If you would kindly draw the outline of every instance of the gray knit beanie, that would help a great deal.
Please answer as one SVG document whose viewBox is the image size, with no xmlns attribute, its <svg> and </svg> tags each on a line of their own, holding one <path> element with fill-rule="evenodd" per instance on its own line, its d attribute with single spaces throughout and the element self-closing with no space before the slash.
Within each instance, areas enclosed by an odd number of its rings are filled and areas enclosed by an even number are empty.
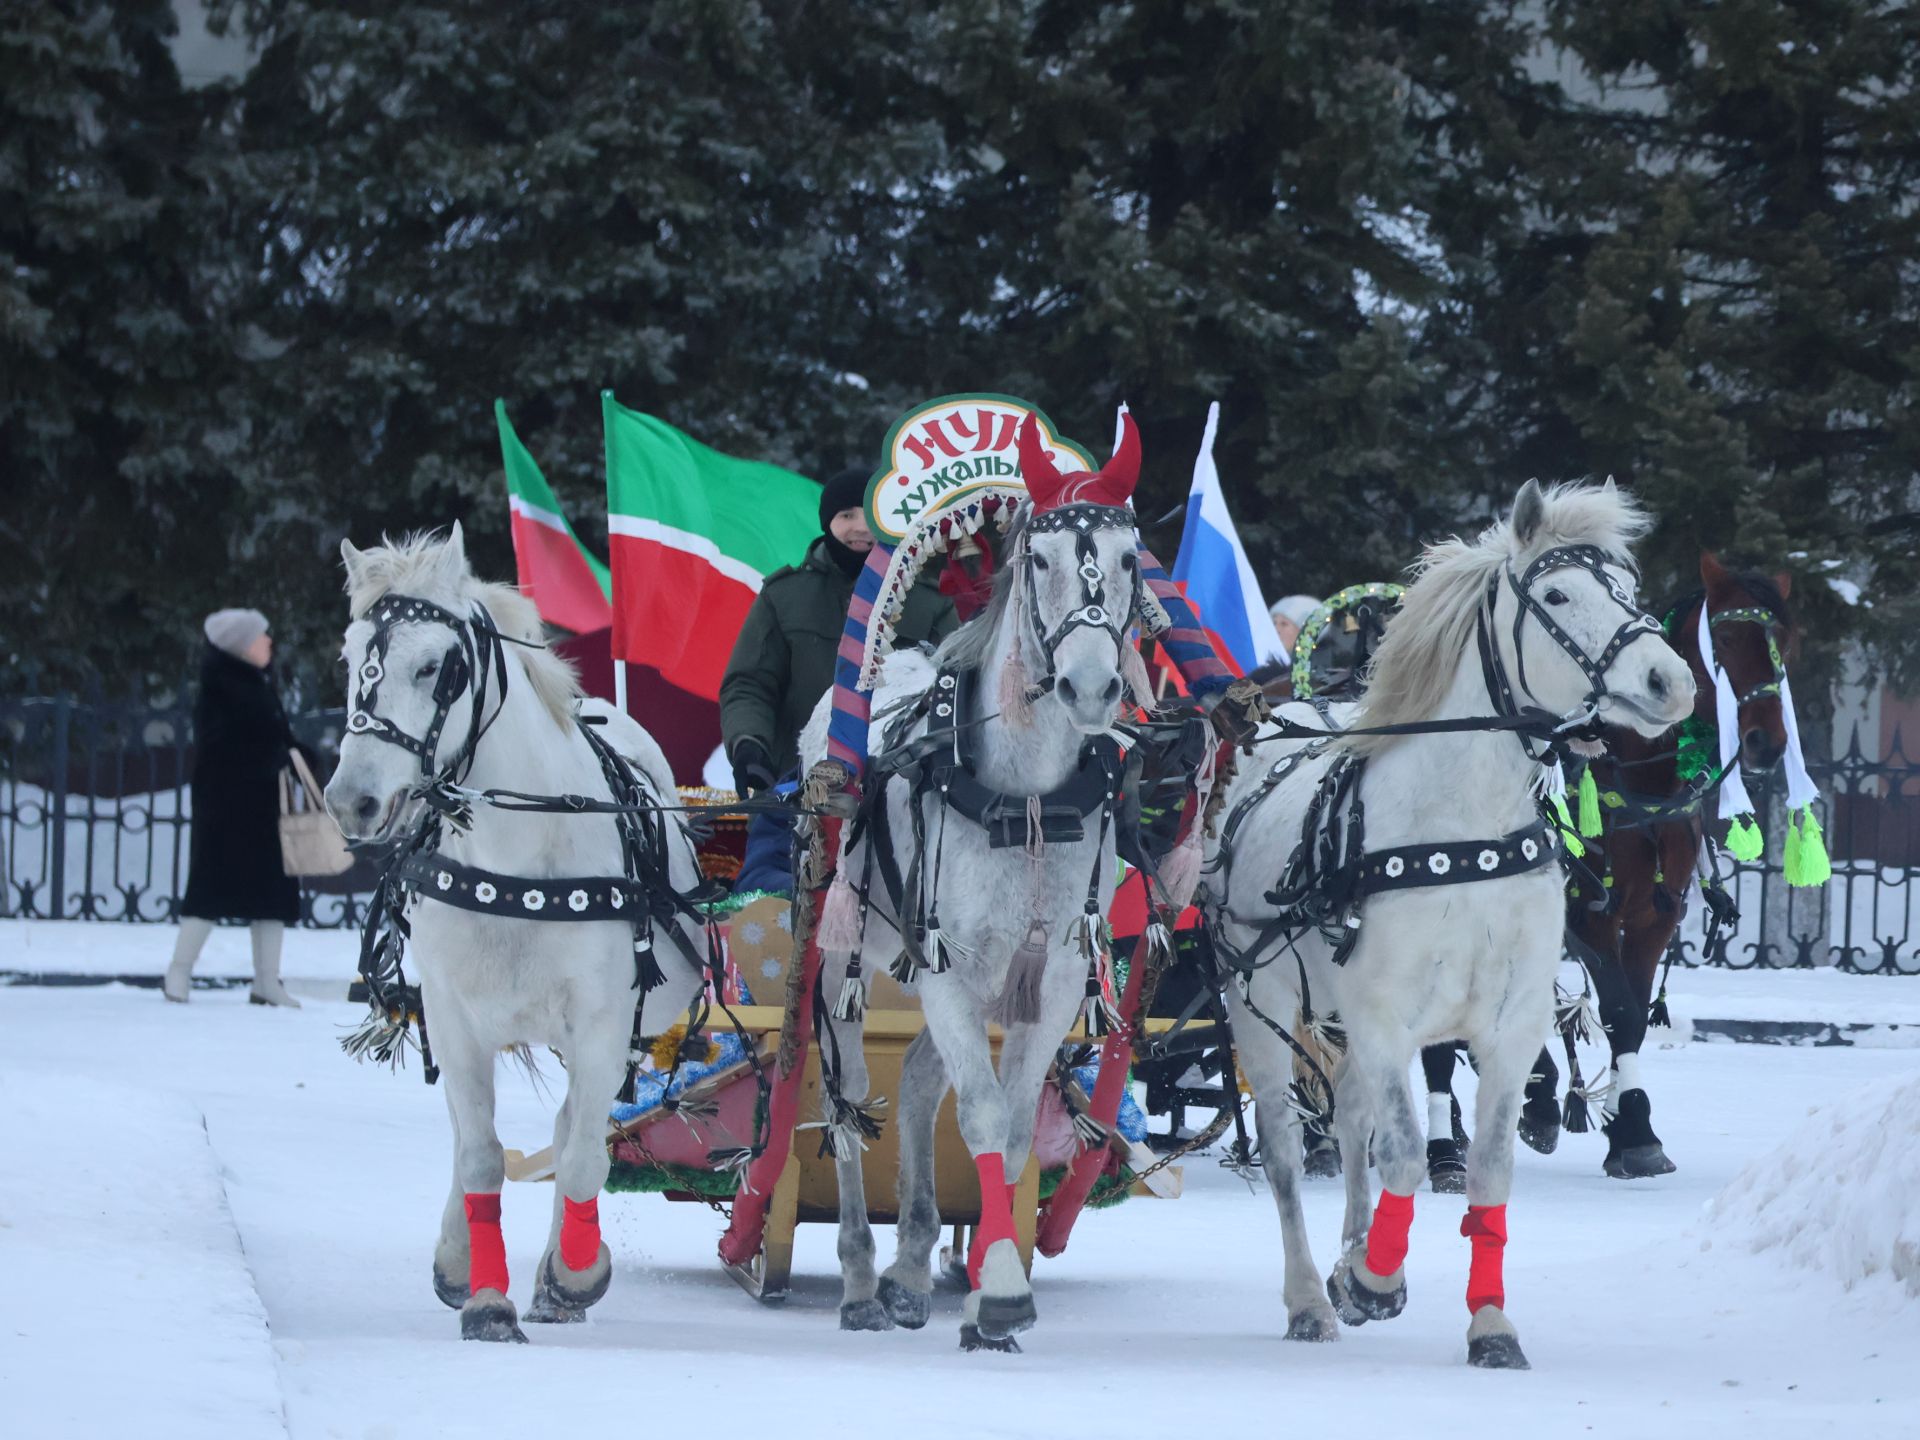
<svg viewBox="0 0 1920 1440">
<path fill-rule="evenodd" d="M 270 628 L 267 619 L 259 610 L 244 608 L 231 608 L 215 611 L 206 617 L 203 627 L 207 640 L 216 648 L 236 658 L 244 658 L 244 652 Z"/>
<path fill-rule="evenodd" d="M 1303 594 L 1296 594 L 1285 597 L 1271 606 L 1270 613 L 1275 619 L 1284 618 L 1292 622 L 1297 629 L 1302 628 L 1321 603 L 1317 597 Z"/>
</svg>

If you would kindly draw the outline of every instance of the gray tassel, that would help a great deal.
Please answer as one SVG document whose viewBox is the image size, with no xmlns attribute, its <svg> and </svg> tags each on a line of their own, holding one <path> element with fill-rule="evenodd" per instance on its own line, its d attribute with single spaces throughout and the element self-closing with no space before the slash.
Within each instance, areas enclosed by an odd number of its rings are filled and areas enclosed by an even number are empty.
<svg viewBox="0 0 1920 1440">
<path fill-rule="evenodd" d="M 937 917 L 935 917 L 923 940 L 923 952 L 928 970 L 932 973 L 943 974 L 950 970 L 952 959 L 950 952 L 954 944 L 939 927 Z"/>
<path fill-rule="evenodd" d="M 991 1018 L 1003 1026 L 1032 1022 L 1039 1017 L 1041 995 L 1048 956 L 1045 926 L 1037 920 L 1029 924 L 1027 934 L 1013 955 L 1001 993 L 995 1003 Z"/>
<path fill-rule="evenodd" d="M 856 965 L 850 965 L 832 1012 L 833 1018 L 845 1022 L 856 1022 L 864 1018 L 866 997 L 863 980 Z"/>
</svg>

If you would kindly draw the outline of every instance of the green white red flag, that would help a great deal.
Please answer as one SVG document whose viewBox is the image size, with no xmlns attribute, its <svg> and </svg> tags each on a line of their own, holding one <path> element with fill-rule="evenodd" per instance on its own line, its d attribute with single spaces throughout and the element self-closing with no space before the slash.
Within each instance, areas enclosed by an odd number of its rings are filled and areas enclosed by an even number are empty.
<svg viewBox="0 0 1920 1440">
<path fill-rule="evenodd" d="M 613 654 L 617 659 L 651 667 L 675 687 L 715 700 L 736 638 L 765 576 L 783 566 L 799 563 L 818 529 L 819 485 L 776 466 L 722 455 L 655 417 L 628 409 L 602 392 L 607 461 L 609 541 L 613 583 Z"/>
<path fill-rule="evenodd" d="M 545 622 L 576 633 L 589 633 L 612 624 L 610 570 L 580 543 L 534 459 L 515 434 L 502 401 L 497 399 L 495 407 L 511 509 L 511 527 L 519 587 L 534 600 Z"/>
</svg>

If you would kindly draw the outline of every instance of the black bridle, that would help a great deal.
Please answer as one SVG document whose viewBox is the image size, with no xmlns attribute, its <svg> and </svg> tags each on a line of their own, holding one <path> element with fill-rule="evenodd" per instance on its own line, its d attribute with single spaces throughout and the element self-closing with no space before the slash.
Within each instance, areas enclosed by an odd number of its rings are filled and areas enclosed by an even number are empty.
<svg viewBox="0 0 1920 1440">
<path fill-rule="evenodd" d="M 1606 568 L 1613 558 L 1595 545 L 1553 547 L 1535 559 L 1520 576 L 1509 563 L 1501 568 L 1517 602 L 1512 628 L 1515 674 L 1511 679 L 1491 632 L 1501 575 L 1492 576 L 1478 619 L 1477 630 L 1482 667 L 1490 697 L 1502 718 L 1523 714 L 1516 691 L 1537 702 L 1525 675 L 1523 636 L 1525 622 L 1530 615 L 1587 677 L 1590 688 L 1579 715 L 1559 726 L 1563 729 L 1590 719 L 1610 692 L 1605 675 L 1625 649 L 1639 639 L 1664 633 L 1657 618 L 1639 608 L 1632 596 Z M 1533 594 L 1532 588 L 1543 575 L 1572 566 L 1590 571 L 1626 616 L 1599 654 L 1590 656 L 1552 616 L 1547 605 Z M 1520 740 L 1530 757 L 1550 764 L 1550 756 L 1537 751 L 1531 736 L 1519 731 Z"/>
<path fill-rule="evenodd" d="M 1708 611 L 1708 625 L 1716 630 L 1724 624 L 1752 623 L 1761 626 L 1765 637 L 1774 677 L 1737 697 L 1737 705 L 1743 707 L 1753 701 L 1771 696 L 1778 697 L 1781 692 L 1781 683 L 1786 673 L 1786 666 L 1773 630 L 1782 623 L 1779 616 L 1767 609 L 1756 607 L 1739 607 L 1717 612 Z M 1708 602 L 1703 598 L 1701 603 L 1704 607 Z"/>
<path fill-rule="evenodd" d="M 478 742 L 504 705 L 508 680 L 502 635 L 479 604 L 467 620 L 425 599 L 401 594 L 383 595 L 364 617 L 375 629 L 355 675 L 357 686 L 346 728 L 348 735 L 366 735 L 403 748 L 419 758 L 422 781 L 428 784 L 460 781 L 471 766 Z M 396 626 L 408 623 L 442 624 L 453 631 L 454 641 L 441 656 L 433 697 L 436 710 L 425 734 L 416 738 L 376 712 L 380 687 L 387 677 L 386 660 Z M 435 757 L 453 705 L 472 690 L 468 734 L 459 751 L 436 772 Z M 486 715 L 490 676 L 497 673 L 498 697 L 491 716 Z"/>
<path fill-rule="evenodd" d="M 1038 686 L 1043 693 L 1055 683 L 1055 656 L 1059 646 L 1074 629 L 1090 628 L 1102 631 L 1114 642 L 1117 662 L 1128 646 L 1127 631 L 1141 611 L 1144 584 L 1137 558 L 1131 572 L 1132 584 L 1125 612 L 1120 614 L 1103 603 L 1107 581 L 1093 538 L 1102 529 L 1134 530 L 1135 516 L 1127 508 L 1076 502 L 1037 514 L 1028 521 L 1027 534 L 1071 533 L 1074 537 L 1077 572 L 1083 588 L 1082 604 L 1065 616 L 1049 635 L 1034 602 L 1028 605 L 1031 630 L 1046 660 L 1046 672 Z M 1021 560 L 1029 595 L 1038 600 L 1037 572 L 1030 541 L 1022 545 Z"/>
</svg>

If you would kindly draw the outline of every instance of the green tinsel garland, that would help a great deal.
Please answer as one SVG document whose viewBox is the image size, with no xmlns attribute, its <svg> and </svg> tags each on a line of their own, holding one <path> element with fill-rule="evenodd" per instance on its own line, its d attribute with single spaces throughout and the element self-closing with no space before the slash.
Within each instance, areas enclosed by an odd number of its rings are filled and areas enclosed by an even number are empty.
<svg viewBox="0 0 1920 1440">
<path fill-rule="evenodd" d="M 1690 717 L 1680 725 L 1678 743 L 1677 775 L 1682 782 L 1691 781 L 1697 774 L 1714 770 L 1717 765 L 1718 745 L 1716 728 L 1709 722 L 1699 717 Z"/>
</svg>

